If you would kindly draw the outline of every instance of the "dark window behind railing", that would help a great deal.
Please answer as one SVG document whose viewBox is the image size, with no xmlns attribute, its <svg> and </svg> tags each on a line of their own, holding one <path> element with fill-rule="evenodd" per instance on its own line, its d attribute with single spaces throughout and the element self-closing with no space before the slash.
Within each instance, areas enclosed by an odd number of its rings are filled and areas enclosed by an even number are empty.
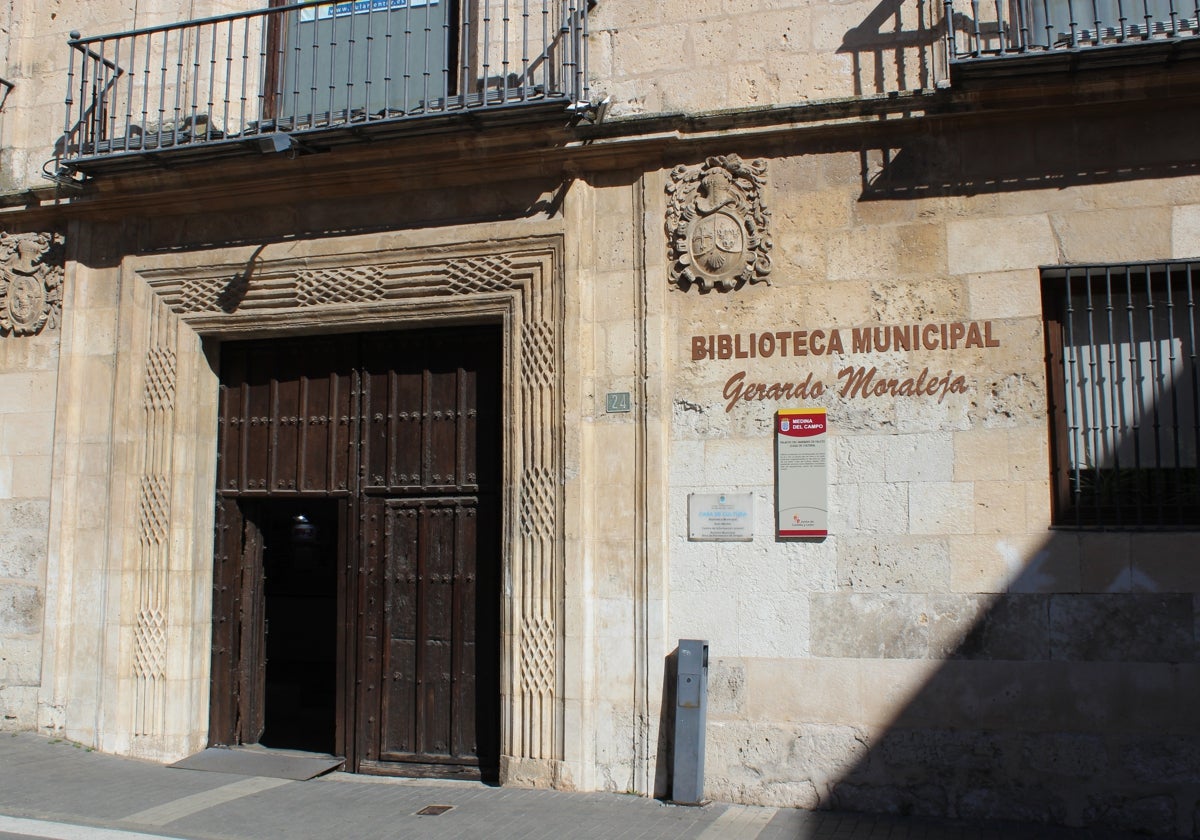
<svg viewBox="0 0 1200 840">
<path fill-rule="evenodd" d="M 185 145 L 225 143 L 258 143 L 260 148 L 288 148 L 292 138 L 301 133 L 537 104 L 568 105 L 586 101 L 586 0 L 355 0 L 323 5 L 304 3 L 95 37 L 71 36 L 64 132 L 57 151 L 60 161 L 69 165 L 106 156 L 150 153 Z"/>
<path fill-rule="evenodd" d="M 1200 3 L 1196 0 L 944 0 L 949 58 L 953 61 L 977 58 L 1010 56 L 1039 52 L 1094 48 L 1200 35 Z"/>
<path fill-rule="evenodd" d="M 1043 300 L 1046 329 L 1055 501 L 1054 520 L 1057 525 L 1118 528 L 1200 527 L 1200 476 L 1197 459 L 1200 443 L 1200 367 L 1197 363 L 1200 335 L 1200 264 L 1189 262 L 1126 264 L 1043 269 Z"/>
</svg>

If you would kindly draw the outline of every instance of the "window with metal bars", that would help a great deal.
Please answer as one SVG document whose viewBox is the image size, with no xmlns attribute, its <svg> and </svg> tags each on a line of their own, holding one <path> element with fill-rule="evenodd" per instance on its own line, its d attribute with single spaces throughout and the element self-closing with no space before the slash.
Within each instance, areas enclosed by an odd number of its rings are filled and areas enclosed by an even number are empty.
<svg viewBox="0 0 1200 840">
<path fill-rule="evenodd" d="M 1053 501 L 1053 521 L 1056 526 L 1127 529 L 1200 528 L 1200 478 L 1196 458 L 1200 445 L 1200 389 L 1197 364 L 1197 342 L 1200 329 L 1200 262 L 1170 262 L 1042 268 L 1042 283 L 1050 404 Z"/>
</svg>

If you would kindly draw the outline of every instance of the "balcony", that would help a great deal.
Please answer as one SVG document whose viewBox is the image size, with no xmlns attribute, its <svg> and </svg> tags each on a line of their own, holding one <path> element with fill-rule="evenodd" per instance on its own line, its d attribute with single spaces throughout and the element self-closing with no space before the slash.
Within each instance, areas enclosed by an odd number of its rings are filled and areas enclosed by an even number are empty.
<svg viewBox="0 0 1200 840">
<path fill-rule="evenodd" d="M 94 37 L 71 36 L 64 131 L 55 151 L 60 169 L 88 174 L 103 170 L 251 152 L 307 151 L 394 134 L 430 131 L 453 124 L 561 119 L 587 102 L 587 0 L 353 0 L 328 4 L 303 3 Z"/>
<path fill-rule="evenodd" d="M 1044 68 L 1049 55 L 1104 62 L 1139 61 L 1154 51 L 1169 51 L 1200 34 L 1200 3 L 1196 0 L 944 0 L 948 58 L 961 66 L 1005 58 L 1007 65 L 1027 64 L 1019 59 L 1037 57 Z M 1145 45 L 1158 45 L 1150 51 Z"/>
</svg>

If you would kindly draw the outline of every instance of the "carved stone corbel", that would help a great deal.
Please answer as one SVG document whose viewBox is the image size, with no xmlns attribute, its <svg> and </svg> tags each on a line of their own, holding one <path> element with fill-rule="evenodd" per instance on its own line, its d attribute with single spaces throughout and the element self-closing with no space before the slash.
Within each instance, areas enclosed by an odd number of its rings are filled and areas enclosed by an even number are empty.
<svg viewBox="0 0 1200 840">
<path fill-rule="evenodd" d="M 685 291 L 694 283 L 706 291 L 715 287 L 730 291 L 747 283 L 769 282 L 771 241 L 769 227 L 770 215 L 761 196 L 766 182 L 767 162 L 761 159 L 748 162 L 733 154 L 709 157 L 702 165 L 691 167 L 681 165 L 672 169 L 666 190 L 669 196 L 666 226 L 670 244 L 671 282 Z"/>
<path fill-rule="evenodd" d="M 60 234 L 44 233 L 11 234 L 0 231 L 0 335 L 36 335 L 46 328 L 57 329 L 60 321 L 62 302 L 62 284 L 64 271 L 63 238 Z"/>
</svg>

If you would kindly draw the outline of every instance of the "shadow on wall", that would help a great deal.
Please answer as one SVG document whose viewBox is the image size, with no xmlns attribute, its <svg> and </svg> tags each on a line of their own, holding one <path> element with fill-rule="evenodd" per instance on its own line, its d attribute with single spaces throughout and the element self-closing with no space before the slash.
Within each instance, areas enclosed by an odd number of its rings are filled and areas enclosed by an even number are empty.
<svg viewBox="0 0 1200 840">
<path fill-rule="evenodd" d="M 850 727 L 813 727 L 799 738 L 830 737 L 855 758 L 820 803 L 838 809 L 1066 824 L 1168 835 L 1200 833 L 1200 654 L 1197 468 L 1200 426 L 1196 393 L 1196 338 L 1191 311 L 1181 303 L 1195 298 L 1190 271 L 1178 270 L 1178 277 L 1137 273 L 1143 291 L 1100 294 L 1117 283 L 1106 269 L 1102 283 L 1066 285 L 1060 276 L 1047 279 L 1050 406 L 1055 463 L 1051 481 L 1061 494 L 1060 521 L 1096 523 L 1091 530 L 1054 530 L 1041 539 L 982 535 L 971 538 L 977 561 L 961 547 L 957 557 L 992 593 L 894 592 L 883 586 L 813 595 L 810 604 L 811 656 L 831 659 L 928 661 L 930 675 L 910 698 L 885 683 L 875 689 L 899 710 L 882 731 Z M 907 565 L 902 548 L 894 548 L 896 569 Z M 1018 506 L 1027 504 L 1022 484 L 1015 484 Z M 1141 530 L 1102 530 L 1131 522 Z M 1061 296 L 1066 306 L 1058 312 L 1051 302 Z M 1175 307 L 1169 288 L 1183 294 Z M 1124 323 L 1106 313 L 1116 309 Z"/>
<path fill-rule="evenodd" d="M 79 258 L 92 269 L 118 265 L 130 248 L 140 254 L 189 251 L 255 245 L 260 252 L 266 244 L 425 229 L 448 225 L 500 223 L 531 218 L 555 218 L 560 212 L 572 179 L 556 174 L 495 183 L 484 186 L 419 186 L 367 194 L 332 194 L 318 201 L 305 194 L 267 206 L 243 204 L 222 208 L 220 212 L 157 212 L 151 207 L 140 215 L 131 213 L 103 226 L 98 222 L 89 253 Z M 236 307 L 248 276 L 231 282 L 221 304 Z"/>
<path fill-rule="evenodd" d="M 674 733 L 678 651 L 677 646 L 665 657 L 662 684 L 663 688 L 660 708 L 654 786 L 654 797 L 668 799 L 672 796 L 673 785 Z"/>
<path fill-rule="evenodd" d="M 1002 594 L 915 593 L 845 591 L 815 594 L 811 603 L 812 659 L 865 662 L 863 692 L 881 700 L 904 690 L 887 682 L 888 662 L 928 661 L 932 674 L 911 697 L 898 697 L 899 712 L 883 729 L 826 723 L 738 721 L 746 736 L 735 758 L 714 756 L 717 765 L 739 764 L 749 801 L 832 810 L 1078 826 L 1169 836 L 1200 835 L 1200 669 L 1197 638 L 1200 597 L 1190 592 L 1155 592 L 1155 582 L 1137 569 L 1142 552 L 1183 568 L 1181 576 L 1190 579 L 1198 544 L 1196 534 L 1135 534 L 1053 532 Z M 669 798 L 675 667 L 669 656 L 664 673 L 656 795 Z M 710 707 L 727 716 L 747 689 L 744 671 L 716 664 L 710 678 Z M 835 678 L 821 692 L 820 702 L 834 718 L 841 714 L 838 693 L 847 683 Z M 1020 569 L 1019 550 L 996 540 Z"/>
<path fill-rule="evenodd" d="M 722 719 L 719 742 L 710 721 L 710 762 L 723 774 L 721 794 L 772 805 L 979 820 L 1077 825 L 1172 836 L 1200 833 L 1200 667 L 1195 560 L 1200 539 L 1195 533 L 1054 532 L 1032 547 L 1000 536 L 978 538 L 980 556 L 995 550 L 1012 573 L 990 593 L 891 591 L 880 585 L 810 595 L 810 658 L 777 686 L 749 685 L 746 665 L 713 666 L 709 707 Z M 788 686 L 807 697 L 774 721 L 747 715 L 748 690 L 786 699 Z M 663 697 L 658 795 L 671 791 L 664 765 L 674 700 Z M 920 547 L 892 555 L 894 575 L 923 562 Z M 895 715 L 883 724 L 871 722 L 885 712 Z M 670 686 L 674 668 L 668 663 L 664 685 Z M 927 674 L 913 691 L 912 678 Z M 770 672 L 782 678 L 782 662 Z M 980 577 L 1004 577 L 988 570 Z"/>
<path fill-rule="evenodd" d="M 997 534 L 979 548 L 1012 557 L 1009 585 L 1002 593 L 974 595 L 844 592 L 814 599 L 812 654 L 818 657 L 937 660 L 932 674 L 881 734 L 836 733 L 858 756 L 821 802 L 830 808 L 1090 825 L 1167 835 L 1200 833 L 1200 679 L 1196 565 L 1200 536 L 1194 532 L 1134 533 L 1051 531 L 1030 556 Z M 959 132 L 929 132 L 907 138 L 897 150 L 863 154 L 862 201 L 1045 190 L 1179 177 L 1198 172 L 1194 139 L 1200 135 L 1200 115 L 1191 110 L 1145 107 L 1093 109 L 1083 121 L 1074 113 L 1044 115 L 1037 123 L 980 123 Z M 880 619 L 872 626 L 843 620 L 846 615 L 869 610 Z"/>
<path fill-rule="evenodd" d="M 859 659 L 940 659 L 936 671 L 881 734 L 844 733 L 859 750 L 859 757 L 833 786 L 825 806 L 835 809 L 1085 825 L 1170 835 L 1195 832 L 1200 781 L 1200 719 L 1194 708 L 1200 694 L 1194 594 L 1149 591 L 1155 584 L 1135 573 L 1134 552 L 1164 550 L 1164 541 L 1130 536 L 1055 532 L 1001 595 L 832 593 L 813 614 L 813 656 Z M 1164 539 L 1174 541 L 1176 562 L 1191 563 L 1183 543 L 1196 537 L 1178 533 Z M 836 618 L 867 609 L 879 619 L 869 625 Z M 829 738 L 827 731 L 800 734 Z"/>
<path fill-rule="evenodd" d="M 873 94 L 934 87 L 935 81 L 934 71 L 931 64 L 935 45 L 941 37 L 940 27 L 935 18 L 935 7 L 941 5 L 931 0 L 882 0 L 862 23 L 845 33 L 837 52 L 851 55 L 855 95 Z"/>
<path fill-rule="evenodd" d="M 1200 109 L 1167 109 L 1150 102 L 1109 107 L 1083 115 L 1063 109 L 1015 124 L 991 120 L 963 125 L 953 132 L 932 130 L 896 138 L 894 147 L 879 146 L 861 151 L 861 201 L 902 200 L 1037 190 L 1187 176 L 1200 173 L 1200 162 L 1189 139 L 1200 136 Z"/>
<path fill-rule="evenodd" d="M 900 690 L 887 682 L 888 660 L 928 661 L 930 674 L 912 696 L 899 696 L 891 706 L 900 710 L 882 730 L 827 724 L 800 724 L 786 730 L 797 789 L 805 778 L 819 808 L 1086 825 L 1164 835 L 1200 835 L 1200 614 L 1196 567 L 1200 535 L 1194 532 L 1139 533 L 1051 531 L 1035 546 L 998 536 L 978 538 L 980 552 L 1008 560 L 1008 584 L 993 594 L 915 593 L 874 589 L 813 594 L 811 601 L 812 658 L 876 662 L 880 682 L 865 689 L 883 695 Z M 908 136 L 893 151 L 863 153 L 862 201 L 1043 190 L 1165 178 L 1196 174 L 1195 138 L 1200 136 L 1200 115 L 1192 111 L 1146 108 L 1093 111 L 1080 121 L 1077 114 L 1046 115 L 1039 123 L 980 123 L 951 132 L 933 129 Z M 832 782 L 818 781 L 833 762 L 853 756 Z"/>
</svg>

